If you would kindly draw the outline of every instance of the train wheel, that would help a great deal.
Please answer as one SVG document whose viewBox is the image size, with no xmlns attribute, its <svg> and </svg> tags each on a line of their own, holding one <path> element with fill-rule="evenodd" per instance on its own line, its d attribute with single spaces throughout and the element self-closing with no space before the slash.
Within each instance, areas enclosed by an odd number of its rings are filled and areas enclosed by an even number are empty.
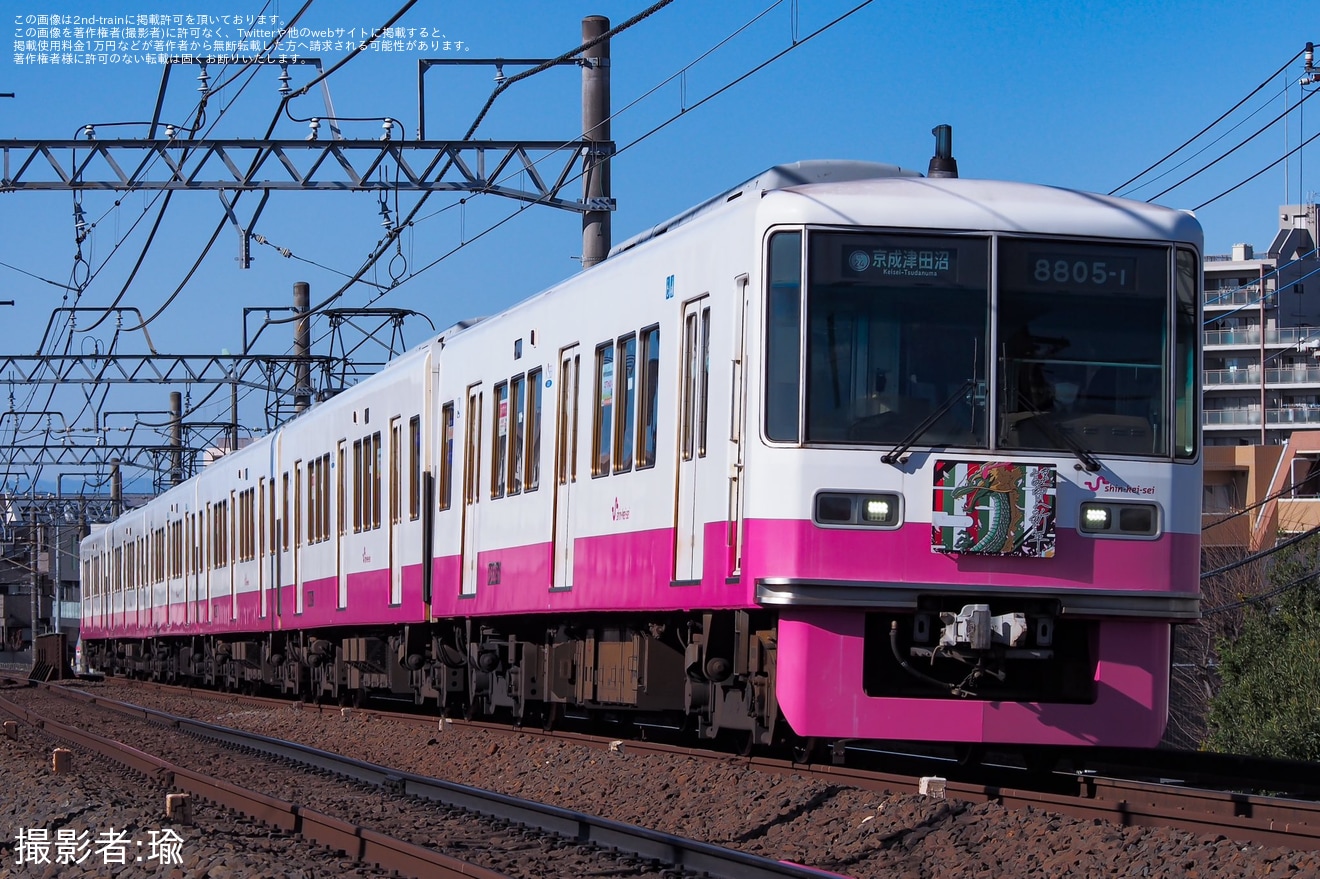
<svg viewBox="0 0 1320 879">
<path fill-rule="evenodd" d="M 548 732 L 554 729 L 558 724 L 562 717 L 563 703 L 555 702 L 544 703 L 544 707 L 542 721 L 543 730 Z"/>
<path fill-rule="evenodd" d="M 804 737 L 793 734 L 790 747 L 792 758 L 795 763 L 806 764 L 814 762 L 819 754 L 819 743 L 816 737 Z"/>
</svg>

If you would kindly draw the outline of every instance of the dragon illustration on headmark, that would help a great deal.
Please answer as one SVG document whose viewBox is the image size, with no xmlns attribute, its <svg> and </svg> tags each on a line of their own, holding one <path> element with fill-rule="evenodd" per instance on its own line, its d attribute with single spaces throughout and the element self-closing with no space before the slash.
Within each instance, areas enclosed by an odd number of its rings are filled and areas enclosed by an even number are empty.
<svg viewBox="0 0 1320 879">
<path fill-rule="evenodd" d="M 936 462 L 932 532 L 932 549 L 937 552 L 1039 557 L 1051 557 L 1054 551 L 1054 513 L 1055 475 L 1053 467 L 1005 462 Z"/>
</svg>

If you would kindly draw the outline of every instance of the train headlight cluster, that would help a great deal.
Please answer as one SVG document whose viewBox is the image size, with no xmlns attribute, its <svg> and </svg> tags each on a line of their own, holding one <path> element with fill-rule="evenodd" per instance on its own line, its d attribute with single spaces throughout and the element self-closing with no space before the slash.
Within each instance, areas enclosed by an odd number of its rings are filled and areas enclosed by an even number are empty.
<svg viewBox="0 0 1320 879">
<path fill-rule="evenodd" d="M 813 518 L 817 525 L 828 527 L 898 528 L 902 522 L 902 495 L 891 493 L 859 493 L 823 492 L 816 495 Z"/>
<path fill-rule="evenodd" d="M 1095 502 L 1082 503 L 1078 529 L 1083 533 L 1121 536 L 1148 537 L 1157 535 L 1159 531 L 1159 520 L 1158 507 L 1152 504 Z"/>
</svg>

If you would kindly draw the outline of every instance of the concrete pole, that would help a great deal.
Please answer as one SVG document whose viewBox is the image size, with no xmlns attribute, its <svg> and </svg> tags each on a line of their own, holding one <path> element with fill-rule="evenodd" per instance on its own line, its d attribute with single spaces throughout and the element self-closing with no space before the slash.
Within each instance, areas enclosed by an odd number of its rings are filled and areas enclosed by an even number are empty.
<svg viewBox="0 0 1320 879">
<path fill-rule="evenodd" d="M 237 451 L 239 447 L 238 389 L 237 366 L 231 366 L 230 374 L 231 406 L 229 433 L 229 449 L 231 453 Z"/>
<path fill-rule="evenodd" d="M 180 392 L 170 392 L 169 398 L 170 414 L 170 485 L 179 485 L 182 481 L 182 396 Z"/>
<path fill-rule="evenodd" d="M 612 146 L 610 128 L 610 43 L 607 38 L 583 53 L 582 107 L 583 139 L 591 143 L 584 159 L 584 200 L 609 199 L 611 194 L 608 148 Z M 592 210 L 583 214 L 583 241 L 582 265 L 585 270 L 605 259 L 611 246 L 611 213 L 606 210 Z M 583 43 L 607 33 L 610 27 L 609 18 L 602 16 L 588 16 L 582 20 Z"/>
<path fill-rule="evenodd" d="M 60 602 L 62 598 L 61 565 L 62 548 L 61 543 L 61 519 L 63 515 L 63 505 L 61 501 L 57 506 L 52 522 L 54 535 L 54 542 L 52 547 L 53 557 L 53 584 L 52 607 L 53 632 L 58 635 L 61 630 Z"/>
<path fill-rule="evenodd" d="M 35 665 L 37 628 L 40 604 L 40 566 L 39 562 L 40 544 L 40 535 L 39 526 L 36 519 L 35 484 L 30 493 L 31 501 L 26 517 L 29 522 L 31 548 L 30 553 L 30 562 L 32 570 L 30 634 L 33 664 Z"/>
<path fill-rule="evenodd" d="M 116 459 L 110 459 L 110 496 L 111 506 L 110 511 L 113 518 L 119 517 L 123 511 L 122 486 L 122 478 L 120 470 L 120 461 Z"/>
<path fill-rule="evenodd" d="M 294 324 L 294 345 L 295 367 L 294 407 L 295 415 L 309 409 L 311 403 L 309 358 L 310 354 L 310 321 L 307 315 L 310 305 L 310 285 L 306 282 L 295 282 L 294 287 L 294 312 L 298 317 Z"/>
</svg>

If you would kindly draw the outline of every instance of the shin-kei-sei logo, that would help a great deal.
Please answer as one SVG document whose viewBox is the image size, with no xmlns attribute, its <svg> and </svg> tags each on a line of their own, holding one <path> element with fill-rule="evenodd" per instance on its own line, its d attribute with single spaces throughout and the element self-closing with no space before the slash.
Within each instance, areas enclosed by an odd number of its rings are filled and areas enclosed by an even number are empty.
<svg viewBox="0 0 1320 879">
<path fill-rule="evenodd" d="M 618 498 L 615 497 L 611 510 L 611 516 L 613 521 L 624 521 L 630 519 L 630 510 L 622 507 Z"/>
<path fill-rule="evenodd" d="M 1112 493 L 1138 495 L 1153 495 L 1155 491 L 1155 486 L 1134 485 L 1120 485 L 1113 483 L 1102 475 L 1097 475 L 1094 480 L 1088 480 L 1083 483 L 1087 489 L 1098 494 L 1106 493 Z"/>
</svg>

